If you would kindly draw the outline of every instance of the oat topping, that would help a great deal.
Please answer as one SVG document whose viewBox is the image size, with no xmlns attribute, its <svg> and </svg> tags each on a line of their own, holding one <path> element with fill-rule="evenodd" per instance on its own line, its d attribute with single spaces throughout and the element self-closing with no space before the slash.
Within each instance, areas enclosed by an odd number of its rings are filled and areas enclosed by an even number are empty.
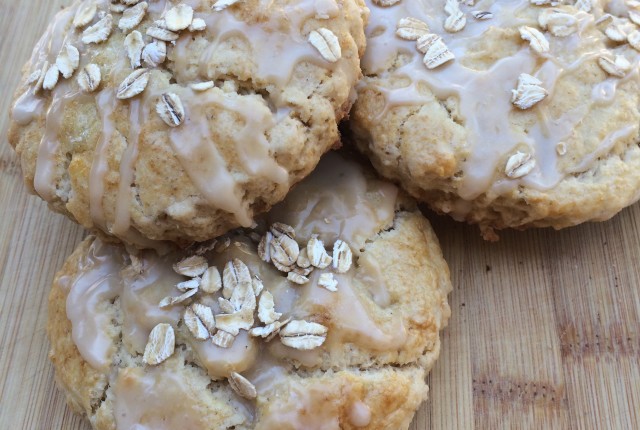
<svg viewBox="0 0 640 430">
<path fill-rule="evenodd" d="M 241 260 L 236 258 L 226 263 L 222 276 L 216 267 L 209 267 L 207 260 L 203 254 L 227 242 L 225 249 L 231 244 L 228 237 L 219 241 L 214 241 L 207 246 L 198 248 L 199 252 L 182 259 L 173 266 L 174 272 L 191 278 L 174 286 L 183 293 L 176 297 L 166 297 L 158 304 L 162 308 L 167 308 L 187 301 L 182 318 L 183 324 L 194 339 L 201 341 L 210 339 L 213 344 L 223 348 L 229 348 L 242 330 L 246 330 L 251 337 L 263 339 L 268 343 L 277 336 L 284 345 L 295 349 L 308 350 L 317 348 L 323 344 L 329 328 L 321 324 L 288 318 L 281 320 L 283 314 L 277 311 L 273 294 L 264 288 L 262 280 Z M 263 257 L 266 249 L 271 249 L 269 263 L 287 274 L 287 280 L 297 284 L 306 284 L 310 282 L 308 275 L 317 268 L 326 268 L 334 261 L 334 271 L 342 273 L 348 271 L 352 264 L 352 251 L 345 241 L 337 240 L 334 245 L 334 258 L 330 257 L 318 235 L 313 235 L 301 252 L 295 239 L 296 233 L 292 226 L 275 222 L 260 240 L 260 236 L 255 237 L 254 243 L 260 241 Z M 310 288 L 324 288 L 333 292 L 337 291 L 338 283 L 332 272 L 321 273 L 317 285 Z M 212 307 L 198 301 L 196 294 L 213 294 L 220 290 L 222 297 L 216 297 L 219 311 L 215 315 Z M 233 242 L 240 247 L 246 246 L 245 242 Z M 286 270 L 279 269 L 286 263 Z"/>
<path fill-rule="evenodd" d="M 400 2 L 400 0 L 373 0 L 373 2 L 377 5 L 384 7 L 392 6 Z"/>
<path fill-rule="evenodd" d="M 100 43 L 106 41 L 109 37 L 112 31 L 113 27 L 113 17 L 111 14 L 107 14 L 106 16 L 101 19 L 94 25 L 86 28 L 83 32 L 82 38 L 82 42 L 86 44 L 95 44 Z"/>
<path fill-rule="evenodd" d="M 148 7 L 148 3 L 143 1 L 139 3 L 134 6 L 127 9 L 123 12 L 122 16 L 119 21 L 118 26 L 122 31 L 126 33 L 132 30 L 140 24 L 144 18 L 146 14 Z"/>
<path fill-rule="evenodd" d="M 42 84 L 42 88 L 46 90 L 52 90 L 57 84 L 59 80 L 60 72 L 58 66 L 54 64 L 50 66 L 44 75 L 44 79 Z"/>
<path fill-rule="evenodd" d="M 245 378 L 241 375 L 235 372 L 231 372 L 230 376 L 228 377 L 228 381 L 230 386 L 238 395 L 247 399 L 255 399 L 257 396 L 257 392 L 255 386 Z"/>
<path fill-rule="evenodd" d="M 327 253 L 323 242 L 319 238 L 318 240 L 318 235 L 312 235 L 311 239 L 308 241 L 306 249 L 308 258 L 310 261 L 311 265 L 320 269 L 324 269 L 330 265 L 333 259 Z"/>
<path fill-rule="evenodd" d="M 290 273 L 294 273 L 300 275 L 305 276 L 305 277 L 311 274 L 315 268 L 312 266 L 304 268 L 299 266 L 296 263 L 296 265 Z"/>
<path fill-rule="evenodd" d="M 576 17 L 559 9 L 552 9 L 544 9 L 539 16 L 538 20 L 540 27 L 548 31 L 553 35 L 557 37 L 566 37 L 574 33 L 578 30 L 578 21 Z"/>
<path fill-rule="evenodd" d="M 45 60 L 43 64 L 42 69 L 39 71 L 37 80 L 35 81 L 34 88 L 34 92 L 37 93 L 41 90 L 43 89 L 44 82 L 46 75 L 46 73 L 49 69 L 49 62 Z M 36 75 L 35 71 L 30 78 L 30 80 Z"/>
<path fill-rule="evenodd" d="M 292 282 L 299 285 L 303 285 L 309 282 L 309 278 L 305 275 L 300 274 L 295 271 L 292 271 L 287 273 L 287 279 Z"/>
<path fill-rule="evenodd" d="M 441 37 L 434 34 L 428 34 L 418 39 L 416 44 L 418 51 L 425 53 L 423 61 L 428 69 L 434 69 L 450 61 L 455 59 L 454 54 L 450 51 Z"/>
<path fill-rule="evenodd" d="M 162 120 L 170 127 L 176 127 L 182 124 L 185 117 L 185 113 L 183 105 L 179 96 L 173 93 L 164 93 L 159 99 L 156 107 L 156 111 Z"/>
<path fill-rule="evenodd" d="M 529 41 L 531 49 L 537 53 L 541 54 L 549 51 L 550 46 L 548 41 L 545 37 L 540 31 L 535 28 L 526 26 L 523 26 L 518 29 L 523 40 Z"/>
<path fill-rule="evenodd" d="M 199 92 L 206 91 L 214 87 L 214 82 L 212 81 L 207 81 L 203 82 L 195 83 L 190 84 L 190 88 L 195 91 Z"/>
<path fill-rule="evenodd" d="M 135 30 L 126 36 L 124 43 L 125 49 L 130 62 L 131 68 L 135 69 L 141 66 L 141 60 L 142 52 L 145 46 L 142 35 L 139 31 Z"/>
<path fill-rule="evenodd" d="M 206 28 L 206 22 L 201 18 L 194 18 L 191 24 L 189 25 L 188 30 L 192 32 L 204 31 Z"/>
<path fill-rule="evenodd" d="M 81 5 L 76 12 L 73 21 L 73 26 L 78 29 L 82 28 L 91 23 L 96 15 L 97 11 L 97 6 L 95 2 L 89 2 L 91 3 Z"/>
<path fill-rule="evenodd" d="M 171 297 L 171 296 L 163 298 L 160 302 L 158 306 L 161 308 L 166 308 L 180 304 L 188 300 L 194 296 L 198 292 L 197 288 L 187 290 L 187 291 L 182 294 L 176 297 Z"/>
<path fill-rule="evenodd" d="M 472 11 L 471 13 L 473 17 L 477 20 L 488 20 L 493 18 L 493 14 L 491 12 L 487 11 Z"/>
<path fill-rule="evenodd" d="M 192 278 L 192 279 L 176 284 L 176 288 L 180 291 L 186 291 L 194 289 L 198 289 L 200 284 L 200 278 Z"/>
<path fill-rule="evenodd" d="M 270 243 L 270 250 L 271 260 L 278 270 L 285 272 L 290 272 L 296 262 L 299 255 L 299 245 L 293 238 L 285 234 L 284 234 L 279 237 L 274 238 Z"/>
<path fill-rule="evenodd" d="M 214 336 L 211 337 L 212 343 L 222 348 L 228 348 L 232 346 L 236 337 L 223 330 L 217 330 Z"/>
<path fill-rule="evenodd" d="M 100 85 L 101 81 L 101 72 L 99 67 L 95 64 L 87 64 L 79 73 L 77 79 L 79 85 L 81 89 L 85 92 L 92 92 L 96 90 Z"/>
<path fill-rule="evenodd" d="M 70 78 L 78 67 L 80 55 L 78 49 L 74 46 L 70 44 L 66 44 L 61 50 L 56 59 L 56 64 L 60 72 L 65 79 Z"/>
<path fill-rule="evenodd" d="M 457 0 L 446 0 L 445 7 L 445 12 L 449 15 L 446 19 L 444 23 L 444 28 L 447 32 L 454 33 L 461 31 L 466 25 L 466 18 L 464 13 L 460 10 L 460 6 Z"/>
<path fill-rule="evenodd" d="M 253 279 L 252 280 L 252 286 L 254 293 L 255 297 L 259 296 L 262 291 L 263 291 L 264 287 L 262 280 L 260 279 L 258 275 L 254 275 Z"/>
<path fill-rule="evenodd" d="M 183 317 L 183 321 L 185 325 L 193 337 L 198 340 L 207 340 L 210 336 L 210 332 L 199 317 L 194 311 L 192 307 L 187 307 L 184 312 Z"/>
<path fill-rule="evenodd" d="M 223 273 L 223 296 L 228 299 L 232 296 L 233 291 L 236 289 L 238 285 L 251 285 L 252 283 L 250 272 L 248 267 L 240 260 L 236 258 L 232 261 L 229 261 L 225 266 Z"/>
<path fill-rule="evenodd" d="M 528 74 L 523 73 L 519 77 L 516 90 L 512 90 L 512 103 L 520 109 L 525 110 L 530 108 L 545 98 L 549 94 L 542 86 L 542 82 L 536 78 Z"/>
<path fill-rule="evenodd" d="M 122 82 L 117 91 L 116 95 L 118 99 L 129 99 L 143 92 L 148 84 L 150 75 L 148 69 L 138 69 L 133 72 Z"/>
<path fill-rule="evenodd" d="M 292 238 L 296 237 L 294 228 L 286 224 L 277 222 L 272 224 L 269 230 L 274 237 L 278 238 L 283 235 L 286 235 Z"/>
<path fill-rule="evenodd" d="M 283 321 L 276 321 L 263 327 L 256 327 L 252 328 L 249 332 L 250 336 L 255 337 L 259 337 L 264 339 L 268 341 L 272 340 L 279 332 L 281 328 L 287 324 L 291 320 L 289 319 Z"/>
<path fill-rule="evenodd" d="M 640 11 L 635 10 L 631 9 L 632 10 L 629 10 L 628 14 L 630 21 L 637 25 L 640 25 Z"/>
<path fill-rule="evenodd" d="M 280 330 L 279 335 L 282 343 L 285 345 L 295 349 L 304 350 L 311 350 L 320 347 L 326 339 L 328 328 L 320 324 L 312 322 L 308 322 L 303 320 L 292 320 L 285 327 Z"/>
<path fill-rule="evenodd" d="M 249 311 L 253 316 L 253 312 L 256 308 L 256 298 L 251 284 L 243 283 L 237 285 L 232 294 L 229 300 L 235 311 Z"/>
<path fill-rule="evenodd" d="M 173 355 L 175 347 L 175 336 L 173 328 L 170 324 L 162 323 L 155 326 L 150 333 L 143 357 L 143 361 L 147 364 L 152 365 L 157 365 L 163 362 Z"/>
<path fill-rule="evenodd" d="M 335 34 L 330 30 L 325 28 L 320 28 L 309 33 L 308 39 L 311 45 L 315 47 L 324 59 L 330 62 L 336 62 L 342 57 L 341 50 L 339 41 Z"/>
<path fill-rule="evenodd" d="M 253 327 L 254 321 L 253 312 L 240 311 L 229 314 L 222 314 L 216 315 L 216 328 L 226 332 L 234 336 L 238 335 L 240 330 L 249 330 Z"/>
<path fill-rule="evenodd" d="M 218 0 L 213 6 L 213 10 L 218 12 L 223 10 L 230 6 L 231 6 L 239 2 L 241 0 Z"/>
<path fill-rule="evenodd" d="M 573 5 L 579 10 L 585 12 L 591 12 L 593 6 L 592 4 L 592 0 L 576 0 L 575 4 Z"/>
<path fill-rule="evenodd" d="M 635 30 L 628 35 L 627 40 L 630 46 L 636 50 L 640 51 L 640 31 L 636 30 Z"/>
<path fill-rule="evenodd" d="M 561 156 L 562 156 L 566 155 L 567 151 L 566 143 L 562 142 L 559 142 L 556 146 L 556 153 Z"/>
<path fill-rule="evenodd" d="M 620 55 L 616 55 L 613 58 L 609 55 L 601 55 L 598 59 L 598 65 L 608 74 L 615 77 L 621 78 L 625 77 L 627 73 L 631 70 L 632 65 L 624 56 Z"/>
<path fill-rule="evenodd" d="M 275 311 L 275 305 L 273 295 L 268 291 L 264 291 L 260 296 L 258 307 L 258 317 L 261 322 L 266 325 L 271 324 L 275 322 L 281 318 L 282 314 Z"/>
<path fill-rule="evenodd" d="M 114 13 L 118 13 L 118 14 L 122 13 L 127 9 L 127 5 L 123 4 L 116 3 L 112 3 L 111 5 L 110 3 L 110 11 Z"/>
<path fill-rule="evenodd" d="M 297 268 L 305 269 L 309 268 L 311 266 L 311 262 L 308 257 L 308 252 L 306 247 L 301 249 L 298 258 L 295 264 L 299 267 Z"/>
<path fill-rule="evenodd" d="M 218 291 L 222 288 L 222 281 L 220 273 L 216 266 L 212 266 L 207 269 L 203 274 L 200 283 L 200 288 L 203 292 L 208 294 L 212 294 Z"/>
<path fill-rule="evenodd" d="M 610 14 L 605 14 L 601 17 L 599 18 L 595 21 L 595 25 L 598 29 L 602 29 L 601 30 L 605 28 L 613 22 L 613 16 Z"/>
<path fill-rule="evenodd" d="M 329 272 L 330 273 L 325 273 L 321 274 L 318 281 L 318 285 L 330 291 L 334 292 L 338 291 L 337 290 L 338 281 L 334 278 L 334 274 Z"/>
<path fill-rule="evenodd" d="M 166 47 L 166 42 L 160 40 L 156 40 L 144 46 L 142 53 L 142 59 L 147 66 L 153 68 L 158 66 L 163 63 L 166 59 L 167 48 Z"/>
<path fill-rule="evenodd" d="M 165 28 L 156 25 L 151 27 L 147 28 L 146 34 L 152 38 L 167 42 L 171 42 L 177 40 L 179 36 L 178 34 L 171 31 Z"/>
<path fill-rule="evenodd" d="M 352 262 L 352 253 L 351 249 L 347 243 L 341 240 L 337 240 L 334 245 L 333 250 L 333 268 L 339 273 L 345 273 L 351 268 Z"/>
<path fill-rule="evenodd" d="M 531 172 L 535 166 L 535 159 L 533 159 L 529 153 L 525 153 L 518 151 L 508 159 L 505 169 L 505 173 L 509 178 L 516 179 L 524 176 Z"/>
<path fill-rule="evenodd" d="M 560 2 L 560 0 L 530 0 L 531 5 L 542 6 L 557 6 Z"/>
<path fill-rule="evenodd" d="M 271 262 L 270 245 L 273 238 L 273 234 L 268 231 L 262 238 L 258 246 L 258 254 L 262 261 L 269 263 Z"/>
<path fill-rule="evenodd" d="M 194 11 L 191 6 L 182 3 L 172 8 L 167 11 L 164 17 L 167 29 L 174 32 L 183 30 L 188 28 L 191 24 L 193 20 Z"/>
<path fill-rule="evenodd" d="M 201 275 L 205 273 L 208 268 L 208 264 L 206 258 L 196 255 L 185 258 L 172 266 L 175 272 L 181 275 L 191 277 L 196 277 Z"/>
<path fill-rule="evenodd" d="M 605 35 L 611 40 L 615 42 L 623 42 L 627 40 L 627 35 L 624 28 L 619 24 L 615 22 L 606 27 L 605 31 Z"/>
<path fill-rule="evenodd" d="M 416 40 L 425 35 L 429 33 L 430 29 L 426 23 L 422 21 L 412 17 L 407 17 L 399 20 L 397 24 L 396 35 L 401 38 L 407 40 Z"/>
</svg>

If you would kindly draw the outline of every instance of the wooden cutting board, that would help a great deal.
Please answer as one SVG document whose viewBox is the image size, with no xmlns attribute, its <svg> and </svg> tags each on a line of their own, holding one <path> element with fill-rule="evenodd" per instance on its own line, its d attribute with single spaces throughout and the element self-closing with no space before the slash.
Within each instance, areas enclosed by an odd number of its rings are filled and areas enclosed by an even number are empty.
<svg viewBox="0 0 640 430">
<path fill-rule="evenodd" d="M 500 243 L 485 243 L 477 230 L 430 214 L 451 268 L 454 290 L 450 297 L 453 316 L 443 336 L 441 357 L 429 378 L 430 396 L 415 419 L 411 430 L 440 429 L 640 429 L 640 205 L 635 205 L 609 222 L 585 225 L 559 232 L 544 230 L 503 233 Z M 21 68 L 35 42 L 56 10 L 69 1 L 51 0 L 0 0 L 0 137 L 0 263 L 0 429 L 90 429 L 86 422 L 69 411 L 63 396 L 55 387 L 52 369 L 47 359 L 48 343 L 45 336 L 47 292 L 55 272 L 83 237 L 83 230 L 64 217 L 51 213 L 43 202 L 25 192 L 17 158 L 5 140 L 11 94 L 18 81 Z"/>
</svg>

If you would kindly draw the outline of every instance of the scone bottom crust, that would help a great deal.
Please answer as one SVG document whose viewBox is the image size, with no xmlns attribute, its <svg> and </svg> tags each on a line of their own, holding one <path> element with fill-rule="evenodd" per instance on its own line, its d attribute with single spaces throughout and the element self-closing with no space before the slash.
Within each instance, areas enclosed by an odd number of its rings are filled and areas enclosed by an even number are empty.
<svg viewBox="0 0 640 430">
<path fill-rule="evenodd" d="M 153 246 L 152 240 L 203 241 L 235 228 L 252 226 L 254 216 L 282 200 L 290 188 L 307 175 L 316 165 L 321 155 L 339 142 L 337 123 L 346 115 L 354 98 L 353 87 L 360 75 L 359 54 L 363 51 L 365 10 L 359 0 L 283 1 L 248 0 L 232 1 L 191 0 L 183 3 L 161 0 L 115 3 L 105 0 L 83 0 L 59 12 L 35 48 L 15 97 L 9 140 L 20 155 L 28 186 L 54 208 L 89 228 L 141 247 Z"/>
<path fill-rule="evenodd" d="M 365 77 L 358 87 L 359 97 L 351 116 L 354 139 L 382 174 L 401 183 L 413 195 L 457 219 L 480 224 L 489 237 L 493 228 L 545 226 L 560 228 L 591 220 L 605 220 L 638 199 L 640 186 L 639 174 L 640 75 L 638 69 L 640 44 L 639 11 L 633 2 L 603 2 L 579 1 L 569 5 L 524 0 L 502 1 L 439 2 L 385 1 L 366 0 L 371 12 L 367 30 L 367 50 L 361 64 Z"/>
<path fill-rule="evenodd" d="M 160 256 L 151 250 L 129 255 L 124 249 L 88 237 L 56 277 L 51 295 L 49 333 L 56 376 L 74 409 L 87 415 L 95 429 L 122 429 L 138 424 L 150 429 L 195 428 L 232 428 L 289 429 L 337 428 L 406 429 L 428 390 L 423 380 L 439 353 L 439 332 L 446 324 L 450 311 L 445 298 L 451 288 L 448 270 L 430 225 L 396 187 L 366 175 L 359 166 L 332 154 L 253 230 L 237 230 L 209 243 Z"/>
</svg>

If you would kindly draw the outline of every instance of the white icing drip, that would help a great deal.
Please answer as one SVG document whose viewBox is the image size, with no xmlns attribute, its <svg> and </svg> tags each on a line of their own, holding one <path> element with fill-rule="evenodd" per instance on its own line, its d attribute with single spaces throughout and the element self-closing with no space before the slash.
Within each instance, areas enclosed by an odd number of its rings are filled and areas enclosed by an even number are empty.
<svg viewBox="0 0 640 430">
<path fill-rule="evenodd" d="M 114 122 L 111 117 L 114 112 L 114 106 L 116 102 L 115 94 L 112 90 L 106 89 L 99 93 L 96 99 L 96 104 L 99 115 L 101 119 L 102 133 L 99 141 L 94 151 L 94 156 L 89 179 L 89 190 L 90 212 L 94 224 L 104 229 L 106 226 L 105 216 L 103 207 L 104 187 L 105 177 L 109 169 L 108 162 L 108 152 L 111 147 L 114 134 L 116 130 Z"/>
<path fill-rule="evenodd" d="M 96 240 L 91 245 L 86 256 L 81 259 L 78 266 L 79 275 L 75 278 L 66 277 L 59 280 L 60 284 L 67 293 L 66 308 L 66 314 L 72 326 L 72 338 L 80 353 L 90 366 L 102 372 L 108 372 L 111 361 L 111 357 L 115 350 L 112 338 L 117 335 L 111 326 L 112 315 L 107 311 L 107 304 L 121 293 L 122 287 L 118 274 L 122 264 L 121 256 L 110 246 Z"/>
<path fill-rule="evenodd" d="M 194 103 L 185 107 L 186 117 L 184 124 L 170 131 L 170 141 L 176 154 L 192 181 L 208 202 L 224 210 L 234 214 L 239 223 L 245 227 L 250 227 L 253 221 L 238 189 L 236 180 L 229 171 L 227 165 L 211 135 L 210 125 L 207 116 L 206 107 L 208 103 L 214 102 L 227 107 L 225 97 L 214 91 L 210 91 L 206 98 L 201 99 L 198 104 Z M 256 125 L 248 122 L 246 127 L 255 127 Z"/>
<path fill-rule="evenodd" d="M 592 29 L 595 19 L 593 15 L 582 12 L 575 14 L 579 21 L 579 32 L 564 38 L 549 37 L 551 44 L 550 52 L 541 57 L 531 51 L 527 44 L 514 55 L 497 60 L 488 70 L 476 70 L 464 64 L 469 46 L 480 41 L 491 28 L 516 28 L 521 25 L 537 26 L 535 20 L 518 17 L 518 13 L 531 6 L 524 0 L 478 2 L 474 9 L 493 12 L 493 18 L 485 21 L 468 20 L 463 32 L 452 34 L 444 31 L 442 4 L 425 0 L 401 2 L 391 7 L 380 7 L 367 0 L 372 15 L 367 29 L 368 45 L 362 64 L 364 73 L 370 76 L 404 79 L 408 82 L 400 88 L 382 88 L 375 83 L 375 77 L 360 85 L 361 90 L 369 86 L 384 95 L 386 103 L 380 115 L 397 106 L 417 106 L 433 101 L 433 97 L 422 94 L 418 86 L 425 84 L 441 101 L 451 96 L 456 98 L 467 135 L 464 151 L 468 154 L 461 167 L 465 174 L 458 186 L 458 193 L 464 199 L 471 200 L 484 193 L 499 195 L 521 184 L 535 189 L 544 190 L 555 187 L 570 171 L 559 170 L 555 146 L 569 136 L 591 110 L 592 105 L 611 103 L 620 84 L 638 76 L 636 69 L 622 80 L 610 78 L 593 88 L 592 101 L 557 118 L 551 118 L 546 112 L 549 101 L 553 96 L 557 82 L 565 74 L 574 72 L 587 61 L 593 61 L 606 51 L 599 37 L 585 34 Z M 422 20 L 428 24 L 432 32 L 441 36 L 457 59 L 435 70 L 428 70 L 422 62 L 422 55 L 416 49 L 414 41 L 402 40 L 394 34 L 398 20 L 408 16 Z M 551 96 L 533 108 L 540 119 L 526 134 L 511 128 L 511 117 L 517 115 L 510 101 L 511 93 L 521 73 L 527 73 L 540 78 Z M 503 164 L 516 147 L 532 153 L 537 165 L 530 174 L 520 179 L 500 179 L 503 174 Z M 385 73 L 398 54 L 407 55 L 409 60 L 392 72 Z M 594 152 L 598 153 L 607 145 L 603 142 Z M 584 162 L 578 165 L 583 169 L 591 167 Z M 565 65 L 560 58 L 572 59 Z M 598 157 L 586 156 L 585 160 L 594 160 Z M 622 130 L 622 136 L 629 136 Z"/>
<path fill-rule="evenodd" d="M 138 149 L 141 127 L 147 120 L 144 114 L 140 100 L 136 99 L 131 101 L 129 107 L 129 131 L 127 141 L 127 146 L 120 162 L 120 177 L 115 210 L 115 220 L 111 230 L 114 235 L 120 236 L 125 235 L 129 231 L 131 222 L 130 215 L 130 201 L 132 197 L 132 191 L 131 187 L 134 179 L 134 168 L 138 155 Z"/>
<path fill-rule="evenodd" d="M 54 89 L 54 97 L 47 111 L 46 118 L 46 127 L 39 146 L 34 177 L 34 186 L 35 190 L 45 201 L 53 201 L 56 191 L 56 185 L 54 181 L 56 165 L 56 156 L 59 146 L 59 132 L 62 124 L 64 112 L 67 105 L 79 95 L 73 92 L 67 93 L 59 97 L 55 96 L 59 92 L 63 92 L 68 84 L 62 83 Z"/>
<path fill-rule="evenodd" d="M 20 125 L 25 126 L 41 115 L 44 108 L 44 101 L 33 94 L 33 89 L 29 88 L 16 100 L 12 110 L 12 117 L 14 121 Z"/>
</svg>

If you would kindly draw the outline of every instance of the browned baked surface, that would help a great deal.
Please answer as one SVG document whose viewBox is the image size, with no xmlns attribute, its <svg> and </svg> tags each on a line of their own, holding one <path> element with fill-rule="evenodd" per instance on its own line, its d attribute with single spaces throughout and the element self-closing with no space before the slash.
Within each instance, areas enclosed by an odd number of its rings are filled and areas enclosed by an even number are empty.
<svg viewBox="0 0 640 430">
<path fill-rule="evenodd" d="M 367 2 L 371 9 L 368 50 L 363 59 L 364 80 L 359 86 L 359 97 L 351 117 L 353 135 L 359 148 L 370 157 L 379 173 L 401 184 L 407 191 L 439 212 L 480 226 L 487 238 L 494 238 L 493 229 L 540 227 L 562 228 L 588 221 L 606 220 L 638 199 L 640 156 L 638 131 L 640 88 L 637 68 L 639 53 L 631 46 L 636 28 L 629 18 L 632 10 L 616 2 L 580 2 L 574 6 L 537 6 L 521 1 L 472 7 L 461 3 L 460 8 L 466 19 L 466 27 L 456 34 L 442 28 L 448 15 L 442 5 L 433 3 L 418 4 L 403 0 L 386 8 Z M 428 22 L 431 33 L 441 36 L 456 58 L 429 71 L 423 63 L 424 54 L 417 49 L 415 41 L 404 40 L 395 34 L 399 19 L 407 16 Z M 518 109 L 510 100 L 522 73 L 540 78 L 547 97 L 525 109 Z M 531 156 L 533 169 L 521 176 L 507 172 L 508 160 L 519 152 Z M 549 45 L 549 49 L 539 54 L 520 33 L 524 26 L 534 29 Z M 617 55 L 627 60 L 629 67 L 616 76 L 601 65 L 602 59 L 615 59 Z M 550 24 L 540 24 L 554 13 L 569 21 L 567 34 Z M 477 20 L 471 13 L 484 8 L 493 14 L 486 20 Z M 622 32 L 621 40 L 613 40 L 617 30 Z"/>
<path fill-rule="evenodd" d="M 337 123 L 347 114 L 353 101 L 352 88 L 360 75 L 359 56 L 364 50 L 363 26 L 367 15 L 360 0 L 316 3 L 310 2 L 249 0 L 234 4 L 221 11 L 213 11 L 214 0 L 193 1 L 195 17 L 209 23 L 205 30 L 182 30 L 175 44 L 167 43 L 166 61 L 154 67 L 142 60 L 139 67 L 149 69 L 149 82 L 143 93 L 120 101 L 115 94 L 123 82 L 132 72 L 124 38 L 134 32 L 118 29 L 121 13 L 109 12 L 110 2 L 98 0 L 98 12 L 90 23 L 77 29 L 71 24 L 80 1 L 59 13 L 25 66 L 23 80 L 16 92 L 9 141 L 19 154 L 27 186 L 48 201 L 52 209 L 67 215 L 88 229 L 114 235 L 127 242 L 147 246 L 144 239 L 182 241 L 210 239 L 242 224 L 248 226 L 253 215 L 261 213 L 284 198 L 289 188 L 311 172 L 324 152 L 340 144 Z M 79 65 L 70 79 L 60 78 L 53 90 L 34 90 L 38 82 L 28 84 L 28 77 L 55 63 L 60 49 L 71 44 L 80 51 Z M 186 112 L 182 125 L 172 129 L 156 113 L 156 104 L 166 92 L 178 95 Z M 341 47 L 341 58 L 335 62 L 327 61 L 308 39 L 310 32 L 322 28 L 332 31 Z M 150 1 L 144 19 L 136 28 L 147 46 L 155 40 L 146 33 L 165 11 L 181 2 Z M 82 43 L 83 31 L 106 14 L 113 16 L 113 29 L 106 42 Z M 83 93 L 76 79 L 90 62 L 101 69 L 102 80 L 95 92 Z M 176 149 L 184 150 L 188 139 L 196 148 L 188 159 L 181 159 Z M 216 86 L 206 91 L 191 90 L 190 84 L 212 81 Z M 228 183 L 223 186 L 215 175 L 221 174 Z M 131 167 L 123 166 L 129 158 L 134 161 Z M 129 154 L 135 145 L 137 156 Z"/>
<path fill-rule="evenodd" d="M 259 273 L 266 291 L 273 292 L 277 309 L 287 317 L 319 322 L 329 329 L 326 343 L 314 352 L 282 348 L 278 338 L 259 344 L 256 355 L 245 359 L 225 362 L 221 368 L 209 366 L 183 321 L 172 322 L 176 335 L 176 347 L 172 357 L 157 366 L 145 365 L 140 345 L 135 346 L 127 336 L 127 298 L 120 293 L 98 302 L 93 309 L 106 321 L 101 335 L 108 339 L 107 368 L 102 370 L 91 368 L 72 339 L 72 325 L 66 313 L 69 292 L 87 272 L 87 262 L 99 255 L 114 255 L 121 269 L 119 276 L 126 290 L 133 268 L 125 250 L 89 238 L 76 250 L 56 276 L 50 298 L 48 331 L 52 346 L 51 355 L 58 381 L 74 410 L 86 415 L 96 429 L 114 429 L 118 399 L 125 391 L 116 387 L 128 387 L 133 394 L 148 377 L 174 381 L 160 386 L 181 386 L 179 405 L 188 410 L 190 418 L 202 428 L 311 428 L 319 422 L 333 423 L 340 428 L 397 429 L 407 428 L 420 404 L 427 396 L 425 377 L 439 355 L 440 347 L 439 331 L 446 325 L 450 312 L 446 297 L 451 288 L 449 272 L 432 229 L 410 199 L 400 195 L 392 208 L 391 218 L 373 226 L 374 233 L 357 239 L 346 232 L 354 226 L 352 218 L 327 219 L 329 227 L 320 234 L 329 246 L 332 237 L 348 237 L 354 257 L 353 267 L 339 278 L 338 293 L 327 293 L 318 284 L 314 273 L 305 285 L 294 285 L 272 266 L 257 258 L 257 244 L 247 239 L 246 233 L 232 234 L 229 247 L 205 253 L 210 265 L 220 268 L 233 258 L 242 258 L 253 274 Z M 304 244 L 311 231 L 304 227 L 322 221 L 324 206 L 334 209 L 349 198 L 326 201 L 331 192 L 303 201 L 312 189 L 304 181 L 295 192 L 269 215 L 269 222 L 280 220 L 296 227 L 296 240 Z M 186 255 L 182 251 L 161 258 L 147 252 L 140 255 L 143 267 L 169 271 L 152 287 L 170 291 L 179 277 L 171 273 L 171 265 Z M 258 399 L 242 403 L 226 381 L 231 371 L 245 375 L 258 386 Z M 365 185 L 369 191 L 358 201 L 383 206 L 378 186 L 387 186 L 369 176 Z M 341 288 L 349 288 L 357 302 L 323 302 L 322 298 L 341 293 Z M 260 380 L 273 365 L 274 359 L 282 371 L 263 389 Z M 305 219 L 306 210 L 295 212 L 297 200 L 317 209 L 317 215 Z M 356 403 L 370 414 L 359 428 L 354 413 Z M 169 422 L 176 418 L 171 408 L 157 408 L 156 418 L 163 417 Z M 289 310 L 279 307 L 290 291 L 297 295 Z M 333 158 L 329 163 L 340 177 L 345 165 Z M 382 284 L 387 297 L 381 300 L 374 298 Z M 365 324 L 366 332 L 354 332 L 353 324 Z M 195 301 L 209 303 L 200 291 Z M 366 312 L 354 321 L 348 313 Z M 255 351 L 256 342 L 247 343 L 249 351 Z M 333 306 L 347 306 L 336 312 Z M 188 301 L 175 307 L 182 310 Z"/>
</svg>

